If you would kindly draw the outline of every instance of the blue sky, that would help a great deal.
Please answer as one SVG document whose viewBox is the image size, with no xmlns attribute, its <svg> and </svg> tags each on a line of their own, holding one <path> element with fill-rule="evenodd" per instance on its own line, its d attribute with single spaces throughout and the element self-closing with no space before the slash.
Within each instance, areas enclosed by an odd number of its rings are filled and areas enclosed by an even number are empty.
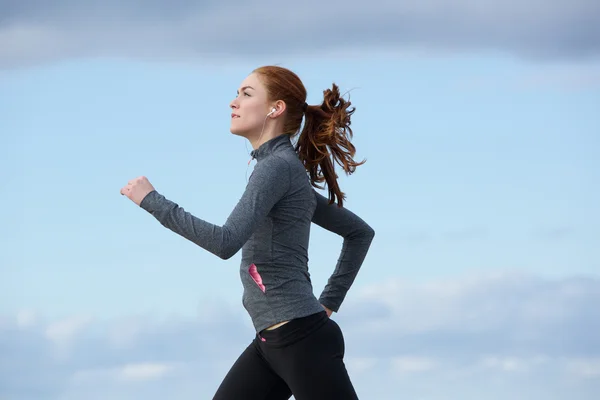
<svg viewBox="0 0 600 400">
<path fill-rule="evenodd" d="M 598 387 L 600 343 L 586 332 L 598 326 L 600 315 L 587 304 L 599 301 L 600 188 L 600 117 L 600 63 L 592 56 L 599 53 L 565 23 L 563 41 L 579 38 L 581 47 L 535 42 L 535 25 L 522 32 L 500 31 L 495 35 L 484 30 L 477 45 L 462 40 L 456 20 L 438 33 L 395 46 L 384 41 L 310 51 L 300 45 L 285 53 L 249 45 L 222 58 L 210 52 L 195 59 L 177 46 L 135 47 L 149 27 L 141 23 L 121 32 L 123 47 L 109 35 L 99 41 L 94 29 L 52 18 L 54 53 L 37 37 L 19 45 L 7 39 L 24 37 L 15 26 L 33 27 L 38 19 L 19 12 L 13 3 L 14 24 L 0 25 L 0 130 L 2 189 L 0 346 L 13 351 L 0 368 L 0 382 L 10 399 L 88 399 L 92 387 L 100 398 L 138 398 L 148 391 L 156 396 L 207 397 L 253 333 L 242 307 L 238 267 L 240 254 L 225 262 L 162 227 L 157 221 L 118 193 L 129 179 L 145 174 L 159 191 L 202 219 L 223 224 L 244 189 L 250 145 L 229 133 L 229 104 L 243 78 L 256 66 L 275 63 L 295 70 L 305 82 L 312 105 L 333 82 L 349 93 L 357 109 L 352 121 L 357 157 L 369 160 L 353 176 L 340 178 L 348 206 L 375 228 L 377 236 L 357 280 L 337 316 L 347 327 L 348 363 L 365 398 L 391 399 L 397 387 L 379 376 L 399 378 L 407 392 L 424 399 L 444 398 L 447 386 L 456 387 L 456 399 L 514 397 L 515 393 L 531 393 L 531 398 L 588 399 Z M 310 265 L 316 295 L 322 289 L 338 258 L 342 240 L 316 227 L 311 238 Z M 376 335 L 386 350 L 363 345 L 366 335 Z M 57 26 L 82 32 L 64 41 Z M 148 14 L 147 18 L 168 23 L 179 17 Z M 222 330 L 230 332 L 219 337 L 220 353 L 208 344 Z M 214 366 L 199 384 L 192 376 Z M 571 342 L 581 342 L 557 352 L 555 346 Z M 72 12 L 91 13 L 91 3 Z M 398 345 L 399 334 L 415 347 Z M 434 379 L 441 389 L 421 387 Z M 109 23 L 98 17 L 91 20 L 100 27 Z M 67 16 L 58 4 L 52 15 Z M 231 37 L 243 34 L 229 27 Z M 493 339 L 510 336 L 506 343 Z M 476 376 L 480 385 L 469 384 Z"/>
</svg>

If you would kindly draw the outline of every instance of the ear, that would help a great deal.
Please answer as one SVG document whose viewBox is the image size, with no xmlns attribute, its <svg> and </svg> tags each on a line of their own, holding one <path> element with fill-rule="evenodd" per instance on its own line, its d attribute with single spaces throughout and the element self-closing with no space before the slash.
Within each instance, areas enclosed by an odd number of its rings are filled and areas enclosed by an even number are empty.
<svg viewBox="0 0 600 400">
<path fill-rule="evenodd" d="M 286 109 L 286 105 L 284 101 L 282 100 L 277 100 L 272 106 L 270 110 L 275 109 L 276 111 L 271 114 L 270 117 L 272 118 L 276 118 L 284 113 Z"/>
</svg>

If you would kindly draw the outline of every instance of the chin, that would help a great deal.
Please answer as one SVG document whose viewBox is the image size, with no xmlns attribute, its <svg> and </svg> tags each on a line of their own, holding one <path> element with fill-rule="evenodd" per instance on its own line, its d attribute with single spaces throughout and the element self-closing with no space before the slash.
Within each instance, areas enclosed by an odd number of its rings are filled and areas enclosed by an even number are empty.
<svg viewBox="0 0 600 400">
<path fill-rule="evenodd" d="M 256 134 L 256 130 L 252 126 L 248 126 L 248 124 L 242 124 L 238 123 L 241 121 L 232 121 L 231 125 L 230 126 L 230 132 L 234 135 L 242 137 L 248 139 L 252 137 Z"/>
<path fill-rule="evenodd" d="M 232 126 L 230 129 L 230 133 L 234 135 L 243 137 L 248 138 L 247 133 L 246 131 Z"/>
</svg>

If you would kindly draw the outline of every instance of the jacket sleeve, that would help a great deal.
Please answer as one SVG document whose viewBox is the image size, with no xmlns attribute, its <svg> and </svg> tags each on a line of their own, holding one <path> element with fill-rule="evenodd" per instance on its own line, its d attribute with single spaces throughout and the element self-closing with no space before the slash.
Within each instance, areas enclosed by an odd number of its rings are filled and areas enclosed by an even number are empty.
<svg viewBox="0 0 600 400">
<path fill-rule="evenodd" d="M 149 193 L 142 201 L 140 206 L 156 218 L 163 226 L 223 259 L 229 259 L 239 251 L 268 214 L 274 205 L 283 197 L 290 187 L 290 171 L 289 166 L 285 160 L 276 158 L 271 162 L 257 164 L 250 178 L 244 193 L 222 227 L 208 222 L 193 215 L 177 204 L 156 191 Z"/>
<path fill-rule="evenodd" d="M 334 271 L 319 298 L 320 303 L 333 311 L 338 311 L 347 293 L 354 281 L 361 267 L 375 235 L 374 230 L 366 222 L 346 208 L 341 208 L 336 204 L 328 204 L 328 199 L 315 191 L 317 199 L 317 206 L 311 222 L 343 237 L 343 243 L 341 253 Z"/>
</svg>

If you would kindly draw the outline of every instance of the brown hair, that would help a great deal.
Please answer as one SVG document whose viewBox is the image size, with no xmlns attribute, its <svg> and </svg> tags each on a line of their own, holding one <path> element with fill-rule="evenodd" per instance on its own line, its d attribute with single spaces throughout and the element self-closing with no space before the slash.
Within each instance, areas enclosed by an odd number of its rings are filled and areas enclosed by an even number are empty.
<svg viewBox="0 0 600 400">
<path fill-rule="evenodd" d="M 308 173 L 313 186 L 322 189 L 318 184 L 325 181 L 328 187 L 329 197 L 329 203 L 333 204 L 337 200 L 339 207 L 343 207 L 343 201 L 346 196 L 340 189 L 334 167 L 334 162 L 341 166 L 347 174 L 352 174 L 358 166 L 364 164 L 366 160 L 359 162 L 353 160 L 356 150 L 350 139 L 353 135 L 350 119 L 356 108 L 350 109 L 351 102 L 345 100 L 340 96 L 339 87 L 334 83 L 331 89 L 323 90 L 324 98 L 321 105 L 309 105 L 305 108 L 307 93 L 303 83 L 297 75 L 286 68 L 275 66 L 264 66 L 254 70 L 265 86 L 270 100 L 281 100 L 285 102 L 287 111 L 283 133 L 293 136 L 299 131 L 304 116 L 305 122 L 296 145 L 296 150 Z"/>
</svg>

